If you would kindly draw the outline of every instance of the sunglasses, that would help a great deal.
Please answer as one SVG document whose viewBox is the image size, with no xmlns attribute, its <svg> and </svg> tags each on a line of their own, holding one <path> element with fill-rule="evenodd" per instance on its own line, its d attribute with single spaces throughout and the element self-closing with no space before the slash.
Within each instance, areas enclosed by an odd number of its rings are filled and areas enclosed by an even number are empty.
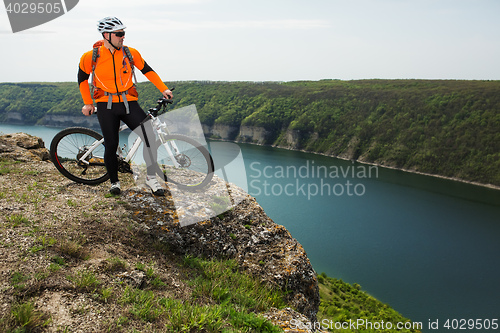
<svg viewBox="0 0 500 333">
<path fill-rule="evenodd" d="M 124 37 L 125 35 L 125 31 L 120 31 L 122 32 L 110 32 L 113 34 L 118 37 Z"/>
</svg>

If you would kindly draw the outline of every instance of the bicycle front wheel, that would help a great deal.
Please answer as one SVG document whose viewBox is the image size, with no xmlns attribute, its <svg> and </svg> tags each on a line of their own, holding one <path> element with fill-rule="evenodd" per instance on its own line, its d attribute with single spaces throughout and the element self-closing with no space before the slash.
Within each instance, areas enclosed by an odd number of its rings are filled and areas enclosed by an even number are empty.
<svg viewBox="0 0 500 333">
<path fill-rule="evenodd" d="M 208 185 L 212 179 L 214 171 L 214 165 L 213 160 L 208 150 L 198 142 L 188 137 L 181 135 L 166 135 L 163 139 L 163 144 L 160 145 L 158 149 L 157 161 L 160 168 L 159 173 L 166 181 L 176 184 L 179 188 L 186 189 L 200 189 Z"/>
<path fill-rule="evenodd" d="M 109 175 L 104 163 L 104 145 L 100 144 L 93 148 L 91 148 L 94 143 L 102 139 L 102 135 L 90 129 L 81 127 L 73 127 L 60 131 L 53 139 L 50 146 L 50 153 L 51 159 L 56 168 L 67 178 L 78 183 L 90 185 L 97 185 L 109 179 Z"/>
</svg>

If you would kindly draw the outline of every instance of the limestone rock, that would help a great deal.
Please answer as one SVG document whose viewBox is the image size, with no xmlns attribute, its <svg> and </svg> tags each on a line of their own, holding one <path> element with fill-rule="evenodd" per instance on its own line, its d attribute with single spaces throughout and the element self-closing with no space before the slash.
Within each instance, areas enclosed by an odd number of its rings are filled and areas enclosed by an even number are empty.
<svg viewBox="0 0 500 333">
<path fill-rule="evenodd" d="M 44 161 L 50 159 L 49 151 L 45 147 L 45 145 L 42 139 L 25 133 L 17 133 L 13 134 L 8 134 L 0 136 L 0 157 L 14 160 L 24 162 L 35 160 Z"/>
</svg>

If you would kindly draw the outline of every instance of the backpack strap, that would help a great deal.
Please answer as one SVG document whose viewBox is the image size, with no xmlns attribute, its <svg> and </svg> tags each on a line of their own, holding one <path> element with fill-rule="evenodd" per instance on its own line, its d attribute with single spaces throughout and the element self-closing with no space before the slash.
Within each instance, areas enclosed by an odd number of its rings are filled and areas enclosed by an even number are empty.
<svg viewBox="0 0 500 333">
<path fill-rule="evenodd" d="M 91 89 L 91 93 L 92 97 L 94 95 L 95 85 L 95 69 L 97 61 L 100 55 L 99 53 L 100 49 L 100 47 L 104 44 L 103 40 L 102 40 L 95 42 L 93 46 L 92 61 L 92 72 Z"/>
<path fill-rule="evenodd" d="M 123 50 L 125 55 L 129 60 L 130 63 L 133 68 L 134 66 L 134 60 L 129 48 L 127 46 L 123 46 Z"/>
<path fill-rule="evenodd" d="M 134 60 L 129 48 L 127 46 L 123 46 L 124 58 L 124 60 L 126 56 L 129 60 L 131 66 L 133 78 L 134 78 L 134 85 L 137 85 L 137 81 L 134 69 L 135 69 Z"/>
<path fill-rule="evenodd" d="M 98 57 L 99 57 L 99 49 L 98 47 L 94 47 L 93 49 L 92 60 L 92 75 L 91 84 L 92 94 L 95 87 L 95 69 Z"/>
</svg>

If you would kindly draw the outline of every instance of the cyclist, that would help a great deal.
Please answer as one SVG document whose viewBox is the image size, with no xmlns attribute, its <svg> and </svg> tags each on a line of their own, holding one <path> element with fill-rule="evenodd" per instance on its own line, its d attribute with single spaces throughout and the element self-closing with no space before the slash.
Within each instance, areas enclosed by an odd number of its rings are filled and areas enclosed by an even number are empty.
<svg viewBox="0 0 500 333">
<path fill-rule="evenodd" d="M 95 113 L 94 98 L 97 105 L 97 115 L 104 139 L 105 149 L 105 165 L 110 176 L 111 187 L 110 192 L 118 195 L 121 191 L 118 175 L 118 164 L 116 153 L 119 143 L 119 129 L 121 120 L 132 130 L 138 127 L 147 116 L 137 102 L 138 97 L 133 80 L 134 76 L 133 70 L 136 66 L 155 86 L 165 97 L 170 99 L 174 96 L 158 75 L 143 59 L 136 49 L 124 47 L 125 27 L 117 17 L 107 17 L 98 21 L 98 31 L 103 37 L 102 45 L 97 46 L 98 57 L 94 56 L 94 50 L 84 53 L 80 60 L 78 76 L 79 89 L 85 104 L 82 109 L 82 113 L 87 117 Z M 164 190 L 157 181 L 151 159 L 144 147 L 144 157 L 148 165 L 148 174 L 146 178 L 146 183 L 155 195 L 164 195 Z M 93 96 L 91 94 L 88 82 L 91 72 L 92 76 Z"/>
</svg>

